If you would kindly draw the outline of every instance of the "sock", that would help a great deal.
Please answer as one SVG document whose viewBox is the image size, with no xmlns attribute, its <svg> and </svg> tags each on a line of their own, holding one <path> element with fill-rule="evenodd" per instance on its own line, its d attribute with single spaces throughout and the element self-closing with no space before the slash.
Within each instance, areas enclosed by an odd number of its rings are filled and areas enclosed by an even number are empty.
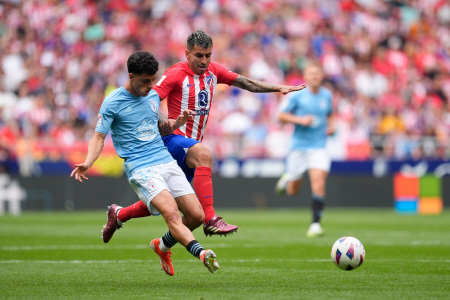
<svg viewBox="0 0 450 300">
<path fill-rule="evenodd" d="M 167 231 L 164 236 L 160 239 L 160 250 L 164 252 L 165 252 L 171 249 L 177 242 L 173 237 L 170 232 L 171 231 Z"/>
<path fill-rule="evenodd" d="M 194 188 L 202 207 L 205 214 L 205 222 L 207 222 L 214 216 L 215 212 L 213 206 L 213 190 L 211 174 L 211 168 L 207 167 L 197 167 L 195 171 L 194 178 Z"/>
<path fill-rule="evenodd" d="M 204 249 L 197 240 L 192 240 L 191 243 L 190 241 L 186 247 L 186 248 L 192 255 L 198 258 L 199 258 L 200 255 L 203 250 L 204 252 Z"/>
<path fill-rule="evenodd" d="M 313 223 L 319 223 L 320 221 L 320 220 L 324 206 L 324 197 L 321 197 L 315 194 L 312 194 L 312 203 L 313 219 Z"/>
<path fill-rule="evenodd" d="M 148 208 L 142 201 L 139 201 L 127 207 L 122 208 L 117 215 L 118 221 L 119 219 L 123 223 L 133 218 L 137 218 L 146 217 L 151 215 Z"/>
</svg>

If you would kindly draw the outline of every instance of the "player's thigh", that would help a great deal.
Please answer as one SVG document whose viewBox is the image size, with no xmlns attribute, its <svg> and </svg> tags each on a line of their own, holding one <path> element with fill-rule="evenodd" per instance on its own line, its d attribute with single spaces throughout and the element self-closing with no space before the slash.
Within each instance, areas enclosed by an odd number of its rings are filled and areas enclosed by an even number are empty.
<svg viewBox="0 0 450 300">
<path fill-rule="evenodd" d="M 160 213 L 158 209 L 152 204 L 152 200 L 160 193 L 164 190 L 168 190 L 167 184 L 162 176 L 150 167 L 149 167 L 138 170 L 131 175 L 128 179 L 131 186 L 138 196 L 140 200 L 146 204 L 149 210 L 152 215 L 159 215 Z"/>
<path fill-rule="evenodd" d="M 286 171 L 288 180 L 292 182 L 298 182 L 300 185 L 304 174 L 308 168 L 306 152 L 304 151 L 298 150 L 294 150 L 289 153 L 287 158 L 286 161 Z"/>
<path fill-rule="evenodd" d="M 212 156 L 210 150 L 204 145 L 200 143 L 198 143 L 189 148 L 188 150 L 185 161 L 187 166 L 191 168 L 202 167 L 212 167 Z"/>
<path fill-rule="evenodd" d="M 187 180 L 191 182 L 194 176 L 195 171 L 194 167 L 190 166 L 190 168 L 186 163 L 186 158 L 187 154 L 191 148 L 195 145 L 199 143 L 198 141 L 178 135 L 171 134 L 173 135 L 164 136 L 162 137 L 163 141 L 169 152 L 176 161 L 178 165 L 184 172 Z"/>
<path fill-rule="evenodd" d="M 166 190 L 163 190 L 155 196 L 151 201 L 152 206 L 153 206 L 160 212 L 167 223 L 170 222 L 178 223 L 181 222 L 181 216 L 179 215 L 177 203 L 170 193 Z"/>
</svg>

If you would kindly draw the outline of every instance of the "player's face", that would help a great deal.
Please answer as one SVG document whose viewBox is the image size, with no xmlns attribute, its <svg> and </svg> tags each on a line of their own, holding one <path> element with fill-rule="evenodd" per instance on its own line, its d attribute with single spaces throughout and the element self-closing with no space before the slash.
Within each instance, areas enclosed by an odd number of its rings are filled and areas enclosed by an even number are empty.
<svg viewBox="0 0 450 300">
<path fill-rule="evenodd" d="M 319 67 L 315 66 L 310 66 L 305 69 L 304 73 L 304 77 L 306 84 L 312 88 L 316 88 L 320 86 L 322 82 L 323 78 L 323 73 L 321 69 Z"/>
<path fill-rule="evenodd" d="M 129 73 L 129 75 L 131 86 L 133 92 L 132 94 L 136 96 L 140 96 L 143 97 L 147 96 L 152 89 L 155 83 L 156 78 L 156 74 L 151 75 L 145 74 L 137 74 Z"/>
<path fill-rule="evenodd" d="M 209 48 L 205 49 L 197 45 L 193 45 L 195 46 L 190 50 L 185 50 L 185 53 L 189 67 L 195 74 L 200 75 L 204 74 L 209 66 L 211 59 L 212 48 Z"/>
</svg>

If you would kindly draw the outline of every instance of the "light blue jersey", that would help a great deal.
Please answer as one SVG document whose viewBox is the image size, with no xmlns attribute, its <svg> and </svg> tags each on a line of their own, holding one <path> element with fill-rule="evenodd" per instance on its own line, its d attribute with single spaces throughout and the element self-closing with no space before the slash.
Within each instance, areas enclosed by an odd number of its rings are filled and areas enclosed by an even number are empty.
<svg viewBox="0 0 450 300">
<path fill-rule="evenodd" d="M 145 97 L 136 97 L 130 93 L 122 86 L 112 92 L 109 96 L 105 98 L 100 109 L 95 131 L 100 133 L 107 134 L 110 128 L 114 146 L 118 155 L 123 159 L 127 176 L 130 177 L 133 172 L 139 169 L 169 162 L 174 160 L 163 143 L 157 126 L 159 117 L 158 113 L 160 105 L 160 99 L 158 94 L 153 90 Z"/>
<path fill-rule="evenodd" d="M 290 93 L 286 103 L 279 111 L 289 113 L 299 116 L 304 116 L 309 115 L 313 116 L 313 121 L 310 126 L 294 125 L 295 127 L 290 148 L 292 150 L 305 150 L 310 149 L 325 148 L 327 135 L 326 132 L 328 116 L 332 113 L 332 93 L 327 89 L 321 86 L 317 94 L 312 93 L 308 88 L 298 91 Z"/>
</svg>

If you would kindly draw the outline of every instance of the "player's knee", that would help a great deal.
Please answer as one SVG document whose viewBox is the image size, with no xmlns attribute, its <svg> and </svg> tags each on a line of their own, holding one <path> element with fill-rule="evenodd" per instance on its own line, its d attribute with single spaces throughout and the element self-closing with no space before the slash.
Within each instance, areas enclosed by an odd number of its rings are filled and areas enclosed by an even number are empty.
<svg viewBox="0 0 450 300">
<path fill-rule="evenodd" d="M 181 222 L 181 217 L 177 209 L 173 209 L 166 211 L 163 215 L 166 222 L 169 226 L 172 224 L 176 224 Z"/>
<path fill-rule="evenodd" d="M 207 147 L 202 144 L 197 144 L 193 154 L 194 154 L 194 158 L 196 167 L 201 166 L 207 166 L 205 167 L 211 166 L 212 162 L 212 157 L 211 153 Z"/>
</svg>

